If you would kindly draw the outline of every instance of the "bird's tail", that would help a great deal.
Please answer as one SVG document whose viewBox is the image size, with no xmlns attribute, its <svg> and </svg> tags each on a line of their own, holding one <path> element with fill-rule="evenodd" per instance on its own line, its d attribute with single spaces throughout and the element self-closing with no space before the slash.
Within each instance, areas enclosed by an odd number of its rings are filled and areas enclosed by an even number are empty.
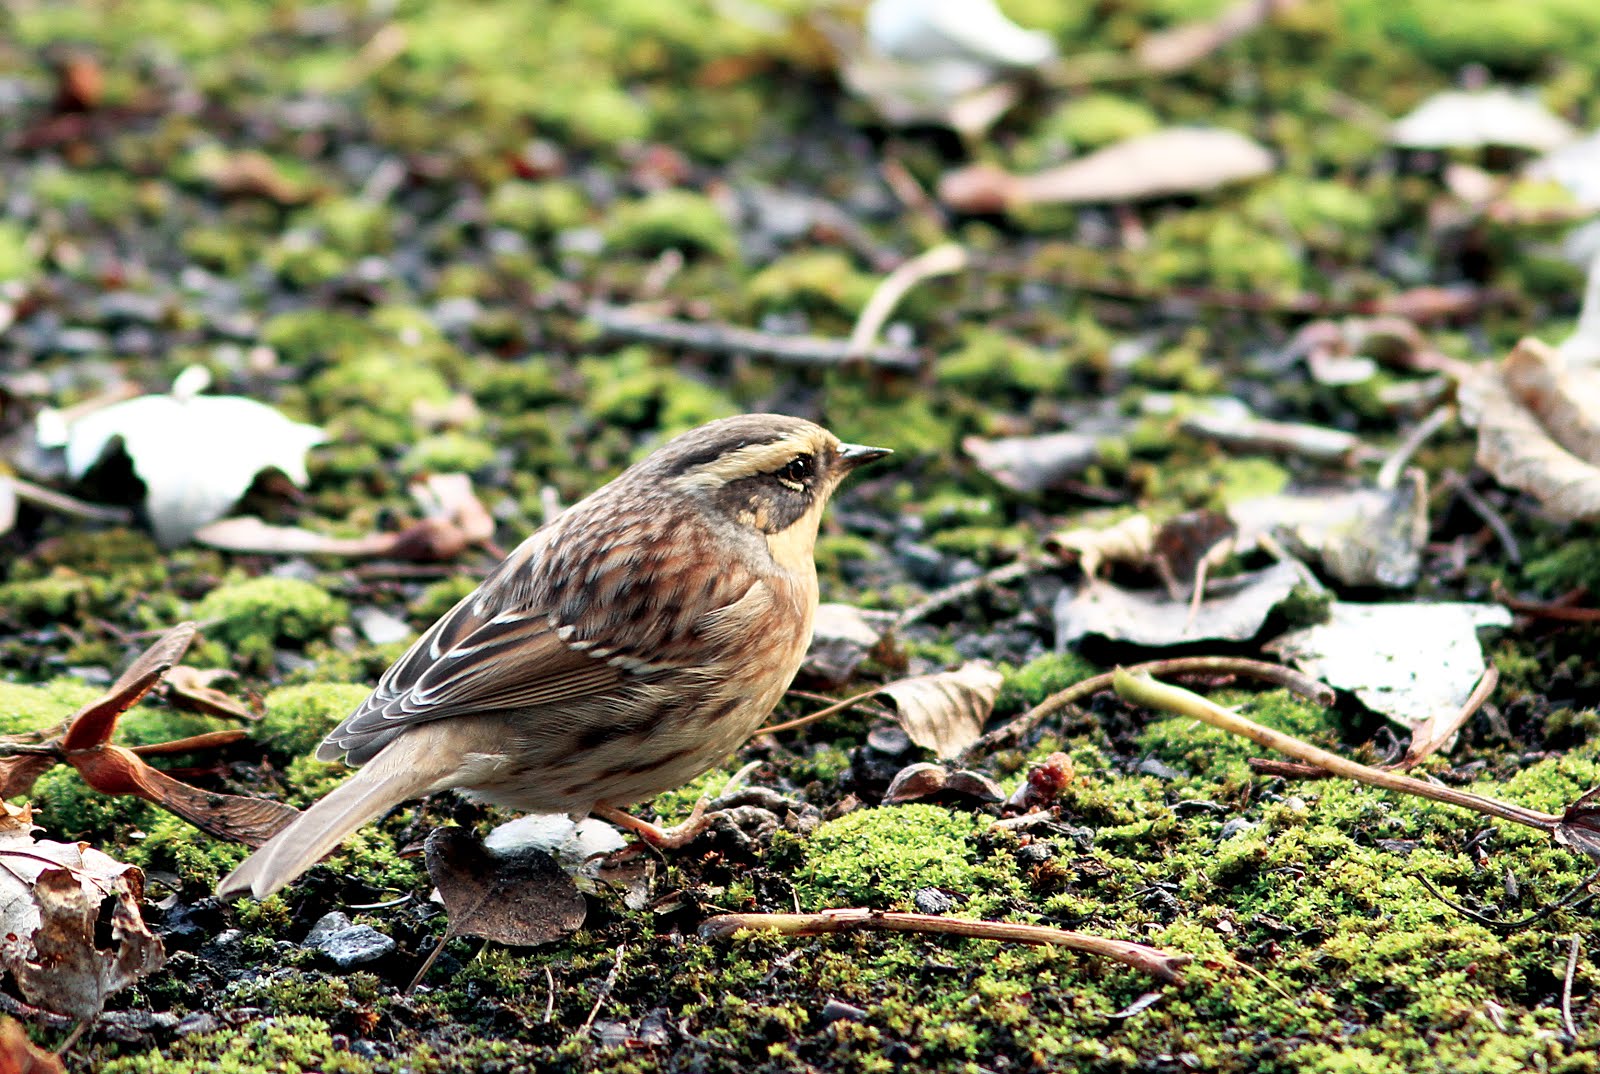
<svg viewBox="0 0 1600 1074">
<path fill-rule="evenodd" d="M 460 758 L 434 740 L 437 736 L 421 728 L 399 736 L 346 781 L 303 813 L 221 881 L 216 892 L 225 899 L 248 894 L 260 900 L 286 886 L 328 854 L 356 830 L 400 803 L 430 792 L 459 768 Z"/>
</svg>

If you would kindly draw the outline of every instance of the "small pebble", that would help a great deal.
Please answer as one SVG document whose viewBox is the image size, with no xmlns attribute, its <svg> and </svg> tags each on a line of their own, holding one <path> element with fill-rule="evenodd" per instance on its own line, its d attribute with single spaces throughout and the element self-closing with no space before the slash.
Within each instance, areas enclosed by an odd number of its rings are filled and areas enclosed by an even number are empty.
<svg viewBox="0 0 1600 1074">
<path fill-rule="evenodd" d="M 956 903 L 954 897 L 938 889 L 932 887 L 919 889 L 913 893 L 913 903 L 919 913 L 934 915 L 947 913 L 955 907 Z"/>
<path fill-rule="evenodd" d="M 344 913 L 332 912 L 319 919 L 305 939 L 302 946 L 319 952 L 337 968 L 347 969 L 378 960 L 392 953 L 396 947 L 395 941 L 368 925 L 354 925 Z"/>
</svg>

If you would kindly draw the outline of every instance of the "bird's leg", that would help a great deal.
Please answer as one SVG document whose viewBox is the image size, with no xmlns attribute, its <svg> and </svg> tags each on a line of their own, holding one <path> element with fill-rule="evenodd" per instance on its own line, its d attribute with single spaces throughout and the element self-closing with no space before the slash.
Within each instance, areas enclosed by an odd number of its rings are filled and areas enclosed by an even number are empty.
<svg viewBox="0 0 1600 1074">
<path fill-rule="evenodd" d="M 592 814 L 638 836 L 652 846 L 663 849 L 676 849 L 685 846 L 710 826 L 711 821 L 706 812 L 709 802 L 703 797 L 695 805 L 690 817 L 682 823 L 671 828 L 664 828 L 636 817 L 610 805 L 598 804 L 591 809 Z"/>
</svg>

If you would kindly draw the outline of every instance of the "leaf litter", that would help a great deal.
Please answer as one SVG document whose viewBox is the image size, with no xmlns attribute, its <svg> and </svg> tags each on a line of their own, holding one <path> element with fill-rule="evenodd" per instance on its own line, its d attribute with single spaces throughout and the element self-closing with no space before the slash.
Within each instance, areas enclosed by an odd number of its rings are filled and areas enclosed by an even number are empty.
<svg viewBox="0 0 1600 1074">
<path fill-rule="evenodd" d="M 31 808 L 0 804 L 0 960 L 29 1003 L 79 1019 L 91 1019 L 103 1011 L 107 998 L 159 969 L 166 958 L 162 942 L 147 929 L 138 908 L 143 892 L 143 871 L 118 861 L 85 843 L 70 844 L 34 838 Z M 97 923 L 109 902 L 110 944 L 97 943 Z"/>
</svg>

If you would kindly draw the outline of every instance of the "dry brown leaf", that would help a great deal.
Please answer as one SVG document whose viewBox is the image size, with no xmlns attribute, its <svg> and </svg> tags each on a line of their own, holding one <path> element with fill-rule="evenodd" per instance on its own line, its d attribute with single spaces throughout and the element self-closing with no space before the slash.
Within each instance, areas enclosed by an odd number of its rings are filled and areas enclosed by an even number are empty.
<svg viewBox="0 0 1600 1074">
<path fill-rule="evenodd" d="M 1046 546 L 1059 553 L 1076 555 L 1083 574 L 1090 579 L 1096 577 L 1105 563 L 1118 563 L 1141 566 L 1148 563 L 1154 551 L 1156 527 L 1148 516 L 1141 514 L 1127 517 L 1112 525 L 1100 528 L 1086 527 L 1063 531 L 1050 535 L 1046 540 Z"/>
<path fill-rule="evenodd" d="M 1478 427 L 1477 460 L 1502 484 L 1532 494 L 1553 517 L 1569 521 L 1600 518 L 1600 427 L 1595 420 L 1600 411 L 1600 367 L 1569 368 L 1555 349 L 1532 337 L 1521 340 L 1501 366 L 1483 365 L 1461 379 L 1458 395 L 1465 421 Z"/>
<path fill-rule="evenodd" d="M 204 714 L 247 721 L 259 720 L 262 714 L 258 697 L 253 708 L 211 685 L 221 679 L 237 679 L 233 672 L 223 669 L 203 670 L 185 666 L 174 666 L 167 671 L 164 682 L 167 697 L 177 707 Z"/>
<path fill-rule="evenodd" d="M 1027 176 L 1016 176 L 990 165 L 972 165 L 947 174 L 939 183 L 939 198 L 948 208 L 969 212 L 989 212 L 1035 205 L 1098 203 L 1124 203 L 1203 192 L 1270 173 L 1276 164 L 1271 152 L 1237 131 L 1218 128 L 1175 127 L 1136 137 L 1059 166 Z"/>
<path fill-rule="evenodd" d="M 1272 16 L 1298 6 L 1301 0 L 1238 0 L 1214 18 L 1187 23 L 1147 36 L 1135 50 L 1135 58 L 1145 71 L 1156 74 L 1170 74 L 1192 66 L 1261 26 Z"/>
<path fill-rule="evenodd" d="M 10 1017 L 0 1017 L 0 1074 L 65 1074 L 65 1067 L 57 1056 L 32 1044 L 20 1022 Z"/>
<path fill-rule="evenodd" d="M 427 869 L 449 914 L 449 936 L 473 935 L 509 945 L 530 946 L 551 942 L 573 933 L 583 925 L 587 905 L 582 893 L 549 853 L 529 847 L 502 854 L 487 850 L 471 831 L 456 826 L 433 830 L 425 842 Z"/>
<path fill-rule="evenodd" d="M 134 751 L 109 743 L 118 719 L 156 685 L 182 655 L 195 635 L 195 623 L 183 623 L 164 634 L 126 670 L 106 693 L 82 707 L 59 736 L 43 741 L 3 743 L 13 751 L 11 756 L 0 758 L 0 790 L 8 796 L 26 793 L 38 777 L 58 763 L 71 764 L 91 787 L 102 794 L 139 796 L 169 811 L 214 836 L 259 846 L 299 815 L 293 808 L 269 800 L 211 792 L 185 784 L 150 766 Z M 179 744 L 196 748 L 216 742 L 204 736 Z"/>
<path fill-rule="evenodd" d="M 143 874 L 138 868 L 115 860 L 84 843 L 71 844 L 34 840 L 30 808 L 5 805 L 0 821 L 0 964 L 10 971 L 25 999 L 39 1007 L 81 1019 L 93 1018 L 103 1010 L 106 998 L 159 968 L 166 958 L 161 942 L 146 927 L 137 908 L 143 891 Z M 105 902 L 110 901 L 111 946 L 101 949 L 95 939 Z"/>
<path fill-rule="evenodd" d="M 895 704 L 901 725 L 913 742 L 931 750 L 942 759 L 954 758 L 980 737 L 998 696 L 1003 679 L 1000 673 L 984 661 L 970 661 L 956 670 L 904 679 L 886 685 L 878 692 L 889 697 Z"/>
</svg>

